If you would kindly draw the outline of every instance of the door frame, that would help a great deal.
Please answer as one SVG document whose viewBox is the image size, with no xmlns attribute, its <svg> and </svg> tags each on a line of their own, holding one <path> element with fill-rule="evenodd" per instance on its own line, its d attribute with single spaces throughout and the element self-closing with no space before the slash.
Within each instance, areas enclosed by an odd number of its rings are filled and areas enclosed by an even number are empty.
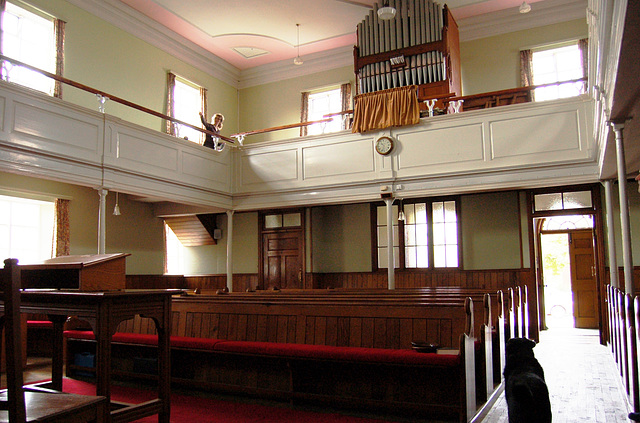
<svg viewBox="0 0 640 423">
<path fill-rule="evenodd" d="M 538 224 L 537 241 L 540 246 L 542 246 L 542 239 L 544 235 L 563 234 L 567 236 L 568 260 L 568 265 L 570 269 L 570 281 L 572 295 L 575 291 L 574 280 L 574 264 L 577 264 L 571 251 L 572 237 L 576 232 L 590 232 L 592 243 L 595 242 L 594 227 L 588 228 L 565 229 L 551 230 L 542 230 L 544 219 L 539 219 Z M 544 257 L 544 250 L 540 247 L 539 256 L 541 283 L 542 288 L 539 292 L 540 296 L 540 321 L 543 328 L 547 328 L 546 321 L 547 312 L 546 307 L 546 291 L 547 285 L 545 281 L 544 267 L 542 264 Z M 595 268 L 596 256 L 596 251 L 595 246 L 592 246 L 593 263 Z M 575 301 L 572 301 L 573 305 L 571 312 L 575 320 L 576 319 L 575 306 Z M 597 293 L 597 281 L 594 280 L 595 287 Z M 579 216 L 584 214 L 577 214 L 574 216 Z"/>
<path fill-rule="evenodd" d="M 602 196 L 602 187 L 600 183 L 593 184 L 556 187 L 530 190 L 527 196 L 532 233 L 532 249 L 534 256 L 538 317 L 539 327 L 543 329 L 544 315 L 544 304 L 540 301 L 544 299 L 542 274 L 540 238 L 540 234 L 543 218 L 556 216 L 579 215 L 593 215 L 593 226 L 592 230 L 593 236 L 596 291 L 598 299 L 598 324 L 601 343 L 605 343 L 608 338 L 608 329 L 606 312 L 607 308 L 605 303 L 606 297 L 605 285 L 607 282 L 605 265 L 604 224 L 601 200 Z M 580 208 L 556 210 L 536 211 L 535 206 L 534 196 L 540 194 L 548 194 L 567 193 L 591 190 L 592 207 L 586 208 Z"/>
<path fill-rule="evenodd" d="M 301 238 L 301 242 L 299 254 L 301 258 L 301 264 L 300 287 L 302 289 L 306 288 L 306 232 L 305 228 L 306 218 L 306 210 L 303 208 L 293 208 L 289 209 L 282 209 L 262 210 L 258 212 L 258 248 L 259 252 L 258 263 L 258 282 L 257 289 L 263 289 L 265 285 L 264 265 L 266 259 L 264 255 L 264 235 L 271 233 L 300 232 Z M 266 228 L 265 221 L 265 217 L 271 215 L 276 215 L 295 214 L 300 213 L 300 226 L 285 226 L 274 228 Z"/>
</svg>

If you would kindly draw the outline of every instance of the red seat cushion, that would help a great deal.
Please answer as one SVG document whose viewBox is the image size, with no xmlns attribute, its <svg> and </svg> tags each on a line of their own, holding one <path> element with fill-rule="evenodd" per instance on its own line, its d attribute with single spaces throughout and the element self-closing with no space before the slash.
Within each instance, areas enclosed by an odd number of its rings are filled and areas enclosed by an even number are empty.
<svg viewBox="0 0 640 423">
<path fill-rule="evenodd" d="M 460 362 L 460 356 L 453 354 L 419 353 L 410 349 L 390 349 L 312 345 L 288 343 L 259 342 L 247 341 L 230 341 L 215 339 L 188 337 L 170 336 L 171 346 L 176 348 L 208 350 L 232 353 L 262 355 L 282 357 L 351 361 L 377 363 L 386 363 L 418 365 L 457 366 Z M 157 345 L 157 335 L 126 333 L 118 332 L 113 335 L 112 342 L 145 345 Z M 92 331 L 74 331 L 64 331 L 65 337 L 72 339 L 94 340 L 95 336 Z"/>
<path fill-rule="evenodd" d="M 345 347 L 283 343 L 238 341 L 221 341 L 214 347 L 215 351 L 288 357 L 317 359 L 340 360 L 379 363 L 414 364 L 423 364 L 447 366 L 457 365 L 460 361 L 460 356 L 451 354 L 419 353 L 410 349 L 388 349 L 353 347 Z"/>
<path fill-rule="evenodd" d="M 31 320 L 27 321 L 27 327 L 29 328 L 33 328 L 52 329 L 54 324 L 50 321 L 42 321 Z"/>
<path fill-rule="evenodd" d="M 217 343 L 222 341 L 216 339 L 202 338 L 171 336 L 170 341 L 171 346 L 177 348 L 193 349 L 212 350 Z M 121 332 L 116 332 L 112 337 L 112 342 L 117 343 L 122 343 L 142 345 L 151 345 L 156 346 L 158 342 L 158 335 L 129 333 Z M 70 339 L 95 340 L 95 334 L 91 331 L 83 331 L 71 330 L 64 332 L 64 336 Z"/>
</svg>

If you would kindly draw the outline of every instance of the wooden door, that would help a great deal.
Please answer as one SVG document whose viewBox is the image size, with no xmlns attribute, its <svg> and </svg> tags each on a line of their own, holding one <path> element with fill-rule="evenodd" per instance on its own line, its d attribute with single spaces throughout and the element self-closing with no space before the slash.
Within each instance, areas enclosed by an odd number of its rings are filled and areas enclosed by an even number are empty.
<svg viewBox="0 0 640 423">
<path fill-rule="evenodd" d="M 575 328 L 598 328 L 598 303 L 594 261 L 593 235 L 591 230 L 585 230 L 571 231 L 569 234 L 569 247 L 571 266 L 571 281 L 573 297 L 573 304 L 575 323 Z"/>
<path fill-rule="evenodd" d="M 302 280 L 303 272 L 303 231 L 299 230 L 282 232 L 263 233 L 263 240 L 262 244 L 263 248 L 263 284 L 262 289 L 269 289 L 273 288 L 286 289 L 298 289 L 303 288 Z"/>
</svg>

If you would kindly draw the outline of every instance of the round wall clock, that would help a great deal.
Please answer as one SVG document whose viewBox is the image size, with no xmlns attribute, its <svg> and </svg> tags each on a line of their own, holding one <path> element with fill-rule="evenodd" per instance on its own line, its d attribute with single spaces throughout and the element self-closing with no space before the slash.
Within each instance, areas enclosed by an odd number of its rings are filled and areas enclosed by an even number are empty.
<svg viewBox="0 0 640 423">
<path fill-rule="evenodd" d="M 382 155 L 387 155 L 391 153 L 393 149 L 394 145 L 394 142 L 392 138 L 385 136 L 384 136 L 377 139 L 375 144 L 375 148 L 378 153 Z"/>
</svg>

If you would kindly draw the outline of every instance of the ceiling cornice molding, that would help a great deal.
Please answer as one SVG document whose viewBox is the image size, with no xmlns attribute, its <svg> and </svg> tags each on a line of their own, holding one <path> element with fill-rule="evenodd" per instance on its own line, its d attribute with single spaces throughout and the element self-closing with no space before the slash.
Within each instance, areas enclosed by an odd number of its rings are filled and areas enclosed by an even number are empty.
<svg viewBox="0 0 640 423">
<path fill-rule="evenodd" d="M 531 12 L 524 14 L 519 13 L 517 8 L 509 9 L 459 20 L 458 23 L 461 42 L 470 41 L 538 27 L 560 23 L 578 19 L 586 19 L 587 0 L 550 0 L 542 2 L 533 3 Z"/>
<path fill-rule="evenodd" d="M 238 84 L 240 70 L 222 59 L 183 37 L 173 32 L 139 12 L 117 0 L 67 0 L 72 4 L 101 19 L 160 49 L 194 67 L 236 88 Z"/>
<path fill-rule="evenodd" d="M 353 45 L 343 47 L 307 55 L 301 57 L 304 63 L 298 66 L 293 64 L 293 58 L 244 70 L 241 71 L 238 86 L 241 89 L 264 84 L 322 72 L 346 66 L 353 65 Z"/>
<path fill-rule="evenodd" d="M 293 58 L 244 70 L 240 70 L 212 53 L 172 31 L 168 31 L 165 27 L 132 8 L 117 0 L 67 0 L 72 4 L 150 44 L 164 51 L 182 61 L 238 89 L 284 80 L 347 66 L 353 65 L 353 46 L 348 46 L 303 56 L 304 63 L 301 67 L 293 65 Z M 587 0 L 550 0 L 534 3 L 532 11 L 526 14 L 519 14 L 516 8 L 459 20 L 460 41 L 469 41 L 503 34 L 582 18 L 586 16 Z"/>
</svg>

